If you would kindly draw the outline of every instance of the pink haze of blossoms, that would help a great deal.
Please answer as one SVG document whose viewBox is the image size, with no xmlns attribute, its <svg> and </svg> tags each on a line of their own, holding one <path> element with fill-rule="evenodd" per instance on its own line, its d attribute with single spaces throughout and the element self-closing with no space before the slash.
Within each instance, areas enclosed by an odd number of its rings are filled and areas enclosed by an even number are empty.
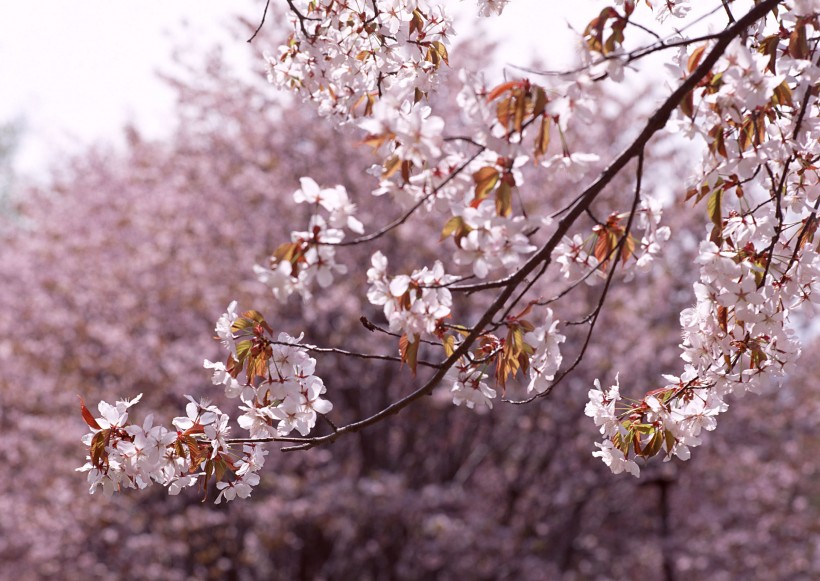
<svg viewBox="0 0 820 581">
<path fill-rule="evenodd" d="M 789 319 L 805 302 L 817 302 L 820 265 L 815 235 L 820 194 L 816 164 L 820 156 L 817 92 L 820 0 L 770 0 L 716 4 L 730 19 L 722 32 L 699 37 L 685 35 L 694 4 L 686 1 L 644 2 L 618 1 L 599 12 L 582 34 L 583 66 L 574 72 L 511 79 L 497 86 L 486 86 L 480 71 L 463 71 L 457 102 L 465 122 L 455 135 L 427 99 L 448 67 L 452 23 L 444 2 L 392 0 L 360 2 L 290 1 L 290 41 L 267 56 L 270 82 L 315 104 L 323 122 L 352 125 L 378 157 L 373 195 L 392 197 L 405 211 L 394 222 L 362 224 L 347 189 L 303 177 L 292 202 L 311 207 L 311 218 L 254 271 L 282 303 L 296 295 L 309 302 L 348 271 L 336 258 L 348 245 L 378 244 L 387 233 L 421 220 L 441 225 L 440 257 L 405 274 L 392 272 L 384 253 L 374 250 L 367 274 L 367 300 L 383 309 L 385 323 L 362 320 L 368 329 L 396 345 L 394 359 L 419 378 L 418 388 L 370 417 L 339 427 L 330 420 L 332 385 L 326 387 L 311 352 L 322 348 L 274 329 L 261 313 L 231 304 L 215 325 L 226 354 L 224 362 L 204 361 L 214 383 L 239 402 L 237 423 L 249 436 L 235 438 L 229 416 L 210 402 L 191 400 L 171 429 L 154 425 L 150 415 L 139 426 L 128 418 L 139 398 L 98 404 L 99 418 L 82 405 L 89 456 L 85 467 L 92 492 L 162 484 L 174 495 L 185 487 L 216 481 L 217 502 L 250 495 L 264 461 L 264 442 L 287 442 L 291 451 L 319 446 L 380 421 L 435 390 L 447 390 L 455 404 L 483 411 L 499 400 L 523 404 L 545 397 L 582 361 L 587 342 L 565 366 L 563 348 L 567 326 L 585 325 L 589 342 L 611 285 L 647 276 L 676 224 L 662 225 L 662 204 L 641 189 L 645 166 L 652 164 L 650 139 L 666 127 L 705 146 L 689 186 L 676 194 L 704 207 L 709 222 L 697 257 L 696 303 L 681 313 L 683 364 L 634 401 L 623 398 L 618 378 L 606 389 L 596 380 L 585 409 L 603 436 L 593 453 L 615 472 L 641 473 L 639 463 L 656 455 L 687 460 L 705 431 L 713 430 L 730 394 L 757 390 L 791 370 L 801 349 Z M 619 153 L 575 150 L 568 135 L 595 121 L 602 104 L 592 96 L 595 83 L 618 83 L 650 53 L 664 54 L 674 79 L 666 97 Z M 523 166 L 577 175 L 578 188 L 548 212 L 528 213 L 519 198 L 526 189 Z M 600 288 L 597 307 L 582 320 L 561 320 L 560 300 L 582 284 Z M 597 217 L 595 201 L 616 175 L 634 171 L 633 191 L 621 193 L 622 210 Z M 565 279 L 565 290 L 556 297 L 533 296 L 527 291 L 546 273 Z M 481 315 L 463 321 L 457 305 L 472 298 L 482 305 Z M 652 37 L 632 20 L 651 10 L 658 21 Z M 499 15 L 507 2 L 479 1 L 481 16 Z M 604 158 L 607 169 L 594 176 L 587 169 Z"/>
</svg>

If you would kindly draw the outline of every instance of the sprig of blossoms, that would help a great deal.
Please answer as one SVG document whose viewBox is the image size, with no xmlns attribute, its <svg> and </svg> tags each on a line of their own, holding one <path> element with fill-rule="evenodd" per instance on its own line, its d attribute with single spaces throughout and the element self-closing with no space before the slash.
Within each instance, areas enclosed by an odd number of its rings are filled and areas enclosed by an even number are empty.
<svg viewBox="0 0 820 581">
<path fill-rule="evenodd" d="M 308 346 L 301 344 L 302 337 L 293 337 L 283 331 L 276 336 L 263 317 L 257 311 L 247 311 L 235 320 L 231 328 L 232 335 L 237 344 L 236 356 L 231 352 L 225 364 L 206 360 L 203 366 L 213 370 L 212 383 L 225 386 L 225 393 L 229 398 L 238 397 L 242 403 L 239 408 L 245 412 L 237 418 L 240 427 L 249 430 L 251 438 L 269 438 L 289 435 L 294 429 L 304 437 L 315 427 L 318 415 L 332 411 L 332 403 L 320 396 L 327 392 L 323 380 L 314 374 L 317 361 L 308 354 Z"/>
<path fill-rule="evenodd" d="M 270 258 L 268 266 L 255 265 L 254 270 L 259 280 L 270 287 L 275 297 L 283 303 L 294 293 L 298 293 L 305 300 L 309 300 L 312 294 L 311 288 L 314 282 L 321 288 L 329 288 L 336 275 L 345 275 L 348 267 L 336 261 L 336 246 L 345 239 L 343 227 L 361 235 L 364 225 L 355 217 L 356 205 L 350 201 L 344 186 L 338 185 L 332 188 L 321 188 L 312 178 L 304 177 L 300 179 L 301 188 L 293 193 L 294 203 L 306 203 L 312 205 L 314 212 L 311 217 L 306 231 L 292 231 L 291 242 L 280 245 Z M 319 213 L 320 209 L 327 214 L 326 218 Z"/>
<path fill-rule="evenodd" d="M 89 451 L 88 462 L 78 470 L 87 473 L 91 494 L 100 488 L 108 495 L 126 488 L 144 488 L 155 482 L 167 487 L 170 494 L 178 494 L 181 490 L 201 483 L 204 491 L 213 478 L 219 491 L 215 503 L 248 497 L 259 480 L 258 472 L 264 464 L 265 451 L 257 443 L 243 441 L 240 448 L 232 444 L 230 417 L 206 400 L 197 401 L 189 396 L 185 415 L 172 419 L 173 429 L 153 425 L 153 417 L 149 415 L 141 426 L 129 422 L 129 409 L 140 401 L 141 395 L 134 399 L 118 401 L 113 405 L 103 401 L 97 405 L 101 417 L 95 418 L 82 402 L 81 407 L 83 418 L 92 430 L 82 438 Z M 213 384 L 223 385 L 228 398 L 240 397 L 243 414 L 238 417 L 239 426 L 248 430 L 252 439 L 266 439 L 286 435 L 295 430 L 305 437 L 315 426 L 318 415 L 330 412 L 333 404 L 321 397 L 326 391 L 323 381 L 314 374 L 316 362 L 297 338 L 281 332 L 274 340 L 272 331 L 262 316 L 254 310 L 238 314 L 235 300 L 218 320 L 214 331 L 229 354 L 225 363 L 205 360 L 204 366 L 212 371 Z"/>
<path fill-rule="evenodd" d="M 817 220 L 818 169 L 810 162 L 820 156 L 817 98 L 803 79 L 817 79 L 820 73 L 814 57 L 801 39 L 815 27 L 820 4 L 813 2 L 814 18 L 801 18 L 787 12 L 780 18 L 778 31 L 761 26 L 754 32 L 756 50 L 751 52 L 749 39 L 735 41 L 722 56 L 710 77 L 680 104 L 678 127 L 690 134 L 699 134 L 709 143 L 696 184 L 686 195 L 697 202 L 705 200 L 711 225 L 695 259 L 700 268 L 699 281 L 694 284 L 695 304 L 681 313 L 683 372 L 680 377 L 666 376 L 667 385 L 652 391 L 615 417 L 591 400 L 587 410 L 593 410 L 596 424 L 609 426 L 597 453 L 614 471 L 620 471 L 637 457 L 648 458 L 665 450 L 667 460 L 673 456 L 688 460 L 691 448 L 700 444 L 702 432 L 716 428 L 718 415 L 727 410 L 726 396 L 760 391 L 762 387 L 785 376 L 800 353 L 797 337 L 788 325 L 790 314 L 807 301 L 816 302 L 820 278 L 816 248 L 812 246 Z M 684 78 L 698 66 L 707 47 L 703 45 L 681 54 L 677 71 Z M 800 105 L 794 95 L 802 90 Z"/>
<path fill-rule="evenodd" d="M 450 388 L 455 406 L 466 402 L 467 407 L 474 408 L 480 404 L 492 409 L 492 401 L 498 393 L 484 381 L 489 377 L 486 371 L 495 366 L 495 385 L 505 393 L 508 379 L 521 373 L 528 375 L 527 393 L 534 393 L 533 397 L 548 393 L 556 377 L 563 359 L 559 345 L 565 341 L 565 336 L 558 332 L 559 321 L 555 320 L 551 309 L 546 309 L 543 325 L 535 326 L 524 317 L 529 315 L 535 305 L 530 305 L 517 315 L 507 317 L 504 324 L 507 330 L 506 336 L 501 337 L 488 333 L 482 334 L 470 356 L 460 358 L 448 372 L 442 383 Z M 455 334 L 440 333 L 440 338 L 447 354 L 451 356 L 461 342 L 457 337 L 464 330 L 454 326 Z"/>
<path fill-rule="evenodd" d="M 815 52 L 820 4 L 817 0 L 759 1 L 747 22 L 728 27 L 734 36 L 712 35 L 723 54 L 706 57 L 708 43 L 679 52 L 677 68 L 683 79 L 697 81 L 665 103 L 660 126 L 676 106 L 680 128 L 708 143 L 700 173 L 687 198 L 706 202 L 710 228 L 696 260 L 700 267 L 694 306 L 681 312 L 683 373 L 631 404 L 621 403 L 619 378 L 605 391 L 597 380 L 585 409 L 604 438 L 593 453 L 615 472 L 641 473 L 636 460 L 660 454 L 687 459 L 706 431 L 713 430 L 730 394 L 759 390 L 764 383 L 785 376 L 800 350 L 788 323 L 790 314 L 806 301 L 817 301 L 820 267 L 816 246 L 820 120 L 816 87 L 820 74 Z M 362 3 L 328 0 L 290 0 L 292 35 L 275 57 L 267 57 L 271 82 L 293 89 L 318 104 L 319 112 L 348 122 L 357 117 L 368 142 L 384 154 L 377 193 L 391 193 L 426 211 L 449 210 L 442 234 L 455 240 L 454 261 L 483 279 L 496 269 L 512 270 L 527 264 L 516 283 L 529 285 L 535 264 L 522 258 L 535 250 L 528 237 L 549 220 L 515 216 L 514 193 L 524 183 L 519 167 L 530 157 L 543 169 L 584 177 L 600 160 L 595 154 L 571 151 L 567 138 L 571 121 L 600 121 L 589 95 L 594 80 L 622 80 L 624 64 L 639 53 L 625 53 L 623 36 L 637 3 L 621 0 L 600 12 L 583 33 L 586 71 L 573 80 L 541 85 L 515 78 L 488 90 L 479 78 L 467 76 L 459 101 L 473 121 L 464 139 L 445 138 L 443 120 L 423 100 L 448 56 L 446 47 L 452 27 L 441 4 L 424 0 L 378 0 Z M 527 374 L 532 398 L 549 393 L 562 363 L 560 326 L 550 309 L 538 327 L 525 318 L 537 303 L 530 303 L 521 314 L 490 322 L 491 331 L 450 324 L 453 278 L 440 261 L 406 275 L 387 276 L 387 259 L 377 251 L 367 272 L 370 302 L 383 307 L 391 331 L 400 333 L 400 359 L 415 368 L 420 345 L 438 339 L 451 360 L 468 336 L 476 341 L 444 376 L 455 404 L 478 409 L 491 408 L 498 392 L 488 383 L 493 366 L 495 385 L 504 393 L 508 378 Z M 210 402 L 189 400 L 185 415 L 173 419 L 174 431 L 154 425 L 150 415 L 142 426 L 130 424 L 128 411 L 139 399 L 100 404 L 98 419 L 82 404 L 82 414 L 91 431 L 83 440 L 89 448 L 87 471 L 91 492 L 147 487 L 153 481 L 168 486 L 170 493 L 216 478 L 219 502 L 249 495 L 265 456 L 254 443 L 232 448 L 228 416 Z M 227 396 L 241 400 L 239 423 L 255 439 L 276 439 L 296 431 L 306 437 L 332 408 L 303 338 L 275 333 L 258 311 L 237 312 L 234 302 L 216 323 L 216 334 L 229 354 L 224 362 L 203 362 Z M 343 186 L 325 189 L 304 177 L 293 201 L 313 206 L 307 230 L 295 232 L 256 273 L 281 301 L 296 292 L 309 299 L 313 282 L 325 289 L 347 270 L 334 257 L 346 230 L 364 232 Z M 640 240 L 626 226 L 635 216 L 614 212 L 585 238 L 572 231 L 551 254 L 566 276 L 602 277 L 609 264 L 648 266 L 670 233 L 659 224 L 660 205 L 644 198 L 637 218 Z M 684 16 L 689 6 L 685 0 L 649 1 L 659 19 Z M 499 14 L 507 0 L 479 0 L 480 15 Z M 503 307 L 501 299 L 487 313 L 486 322 Z M 632 143 L 643 148 L 656 129 Z M 584 211 L 585 195 L 568 207 Z M 766 12 L 781 7 L 771 25 Z"/>
<path fill-rule="evenodd" d="M 121 400 L 112 405 L 102 400 L 98 405 L 100 417 L 95 418 L 82 402 L 82 414 L 91 431 L 83 437 L 83 442 L 89 449 L 88 462 L 77 470 L 88 474 L 89 491 L 93 494 L 100 487 L 106 496 L 128 488 L 144 489 L 154 482 L 166 487 L 172 495 L 201 482 L 204 490 L 211 478 L 216 478 L 218 489 L 227 487 L 236 492 L 233 496 L 223 495 L 228 501 L 236 496 L 247 497 L 259 479 L 256 473 L 263 465 L 265 452 L 253 444 L 246 444 L 238 451 L 226 441 L 230 432 L 229 417 L 218 408 L 205 401 L 196 402 L 190 395 L 185 416 L 176 417 L 172 422 L 175 430 L 153 425 L 153 415 L 148 415 L 142 425 L 129 423 L 128 410 L 140 400 L 141 394 L 132 400 Z M 221 493 L 216 500 L 218 504 L 223 497 Z"/>
<path fill-rule="evenodd" d="M 587 238 L 577 233 L 571 237 L 567 236 L 555 248 L 553 256 L 565 278 L 572 280 L 583 278 L 589 284 L 595 284 L 607 278 L 607 267 L 613 261 L 619 261 L 622 275 L 628 280 L 638 272 L 648 270 L 657 255 L 661 252 L 663 245 L 672 236 L 669 226 L 660 226 L 663 210 L 659 201 L 653 198 L 643 197 L 637 213 L 637 224 L 632 229 L 643 234 L 638 235 L 626 231 L 626 223 L 629 213 L 612 213 L 605 223 L 595 225 Z"/>
<path fill-rule="evenodd" d="M 422 335 L 433 336 L 444 319 L 450 316 L 452 304 L 452 295 L 446 285 L 454 281 L 455 277 L 446 274 L 441 261 L 436 261 L 432 268 L 425 267 L 416 270 L 410 275 L 387 276 L 387 259 L 380 251 L 371 257 L 371 268 L 366 272 L 370 286 L 367 295 L 371 304 L 382 306 L 391 331 L 404 334 L 412 344 Z"/>
<path fill-rule="evenodd" d="M 291 89 L 316 102 L 320 115 L 337 115 L 347 120 L 357 114 L 368 114 L 379 99 L 388 94 L 399 102 L 417 102 L 418 96 L 432 90 L 437 69 L 448 60 L 447 47 L 452 31 L 452 23 L 441 3 L 424 0 L 376 0 L 372 2 L 341 2 L 334 0 L 293 0 L 289 20 L 292 30 L 288 43 L 279 47 L 275 55 L 266 55 L 269 82 L 281 87 Z"/>
<path fill-rule="evenodd" d="M 457 265 L 471 266 L 474 275 L 483 279 L 494 271 L 510 272 L 522 264 L 526 255 L 534 252 L 536 248 L 524 233 L 529 221 L 521 217 L 510 218 L 499 216 L 492 204 L 482 204 L 476 209 L 471 207 L 463 208 L 459 224 L 462 235 L 457 237 L 456 246 L 453 259 Z"/>
<path fill-rule="evenodd" d="M 820 290 L 820 261 L 814 249 L 806 247 L 792 264 L 791 258 L 772 262 L 767 273 L 763 253 L 754 250 L 754 237 L 747 227 L 735 225 L 726 236 L 733 244 L 719 248 L 714 242 L 704 241 L 699 248 L 700 281 L 694 284 L 696 304 L 681 313 L 683 374 L 679 377 L 665 376 L 669 384 L 647 394 L 642 400 L 617 415 L 608 404 L 619 399 L 616 391 L 603 396 L 591 389 L 587 411 L 605 437 L 605 452 L 596 452 L 614 471 L 632 458 L 649 458 L 664 450 L 668 461 L 673 455 L 685 460 L 690 457 L 690 448 L 701 444 L 701 432 L 715 430 L 718 415 L 727 410 L 726 395 L 760 391 L 766 384 L 784 377 L 799 356 L 800 350 L 795 334 L 787 325 L 790 313 L 808 300 L 817 301 L 816 291 Z M 763 227 L 765 220 L 760 220 L 753 232 L 763 234 L 756 242 L 762 245 L 770 244 L 771 231 Z M 792 257 L 791 248 L 779 242 L 774 249 L 776 255 Z M 747 241 L 742 247 L 737 245 L 738 239 Z M 795 273 L 785 269 L 790 264 Z"/>
</svg>

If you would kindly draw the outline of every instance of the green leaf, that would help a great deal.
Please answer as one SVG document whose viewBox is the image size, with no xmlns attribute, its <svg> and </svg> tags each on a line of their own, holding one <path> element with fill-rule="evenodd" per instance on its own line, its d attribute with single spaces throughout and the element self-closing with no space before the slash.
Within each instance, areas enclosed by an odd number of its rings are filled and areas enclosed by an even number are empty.
<svg viewBox="0 0 820 581">
<path fill-rule="evenodd" d="M 239 362 L 243 361 L 247 358 L 251 351 L 253 344 L 252 340 L 244 340 L 246 341 L 241 341 L 236 344 L 237 352 L 236 357 Z"/>
<path fill-rule="evenodd" d="M 541 86 L 533 86 L 531 91 L 534 96 L 534 101 L 532 113 L 532 117 L 536 118 L 544 113 L 548 100 L 546 92 Z"/>
</svg>

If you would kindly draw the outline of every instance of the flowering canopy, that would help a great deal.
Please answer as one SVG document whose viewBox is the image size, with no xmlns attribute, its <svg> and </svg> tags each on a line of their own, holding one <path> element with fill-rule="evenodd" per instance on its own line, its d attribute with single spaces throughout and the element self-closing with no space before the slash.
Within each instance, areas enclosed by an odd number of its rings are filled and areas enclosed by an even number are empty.
<svg viewBox="0 0 820 581">
<path fill-rule="evenodd" d="M 684 0 L 639 3 L 623 0 L 603 8 L 581 34 L 582 64 L 576 71 L 511 79 L 493 87 L 485 84 L 480 71 L 462 71 L 457 104 L 465 116 L 453 133 L 431 98 L 448 66 L 452 23 L 443 2 L 394 0 L 355 2 L 288 0 L 290 38 L 267 58 L 270 82 L 315 104 L 324 121 L 353 127 L 376 154 L 374 196 L 391 196 L 404 212 L 387 224 L 363 224 L 346 188 L 303 177 L 292 201 L 312 208 L 305 228 L 293 232 L 255 272 L 282 303 L 295 294 L 309 302 L 349 271 L 337 258 L 353 245 L 374 245 L 364 295 L 383 311 L 387 326 L 362 318 L 366 329 L 395 344 L 395 356 L 348 352 L 351 357 L 380 357 L 405 366 L 420 381 L 415 390 L 367 418 L 337 427 L 329 418 L 334 386 L 326 387 L 311 353 L 325 349 L 275 330 L 259 312 L 229 306 L 214 329 L 227 353 L 225 361 L 203 363 L 227 396 L 240 399 L 238 424 L 250 438 L 230 438 L 229 416 L 208 402 L 192 400 L 171 431 L 145 420 L 142 427 L 129 423 L 129 410 L 138 400 L 99 404 L 99 419 L 82 404 L 90 456 L 85 466 L 92 492 L 162 484 L 171 490 L 217 480 L 218 501 L 249 496 L 264 460 L 263 442 L 289 442 L 288 451 L 315 447 L 375 424 L 436 390 L 447 390 L 455 404 L 483 411 L 498 400 L 517 405 L 547 397 L 582 361 L 612 284 L 641 281 L 663 251 L 674 227 L 661 225 L 663 204 L 641 187 L 651 159 L 650 139 L 667 127 L 702 147 L 703 154 L 688 186 L 673 193 L 703 207 L 709 222 L 696 261 L 695 304 L 681 312 L 683 365 L 631 403 L 623 399 L 618 378 L 605 390 L 597 380 L 585 409 L 603 436 L 595 452 L 614 472 L 641 473 L 638 462 L 660 454 L 685 460 L 727 408 L 727 395 L 752 391 L 790 371 L 800 351 L 789 317 L 806 302 L 817 302 L 820 264 L 815 235 L 820 197 L 817 162 L 820 156 L 817 92 L 820 0 L 770 0 L 716 3 L 713 16 L 729 19 L 722 32 L 690 36 L 689 20 L 701 19 Z M 616 156 L 607 149 L 578 152 L 575 136 L 600 117 L 597 84 L 621 83 L 653 54 L 665 55 L 674 77 L 672 89 Z M 389 274 L 387 256 L 378 247 L 393 231 L 412 227 L 413 220 L 435 224 L 441 235 L 438 258 L 405 274 Z M 529 213 L 524 169 L 577 175 L 578 191 L 567 193 L 556 207 Z M 584 283 L 601 289 L 594 310 L 577 320 L 561 320 L 567 297 Z M 615 178 L 634 171 L 632 193 L 615 198 L 619 208 L 599 219 L 601 195 Z M 567 329 L 585 325 L 585 338 L 567 367 L 564 362 Z M 564 280 L 564 289 L 553 298 L 535 295 L 535 283 L 546 275 Z M 499 14 L 508 2 L 478 1 L 481 16 Z M 650 10 L 658 21 L 650 28 L 639 21 Z M 603 158 L 607 166 L 597 175 L 590 170 Z"/>
</svg>

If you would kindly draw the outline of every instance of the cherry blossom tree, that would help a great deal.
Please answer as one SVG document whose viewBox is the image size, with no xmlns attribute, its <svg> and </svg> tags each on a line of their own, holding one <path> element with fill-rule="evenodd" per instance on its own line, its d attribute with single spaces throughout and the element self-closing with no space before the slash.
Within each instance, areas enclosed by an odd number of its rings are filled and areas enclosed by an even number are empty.
<svg viewBox="0 0 820 581">
<path fill-rule="evenodd" d="M 316 115 L 356 131 L 377 155 L 375 196 L 390 197 L 402 210 L 392 222 L 362 221 L 346 187 L 302 176 L 292 202 L 310 207 L 310 218 L 253 271 L 281 303 L 296 295 L 307 304 L 351 272 L 338 257 L 351 247 L 375 247 L 366 273 L 368 302 L 382 308 L 385 325 L 362 314 L 362 326 L 396 351 L 350 350 L 347 345 L 316 345 L 311 338 L 275 329 L 261 313 L 232 302 L 214 329 L 228 355 L 223 361 L 204 360 L 215 384 L 239 402 L 237 424 L 248 436 L 236 437 L 228 413 L 206 400 L 191 399 L 172 427 L 130 421 L 137 398 L 99 404 L 99 418 L 81 403 L 89 455 L 85 467 L 92 492 L 101 487 L 106 493 L 160 483 L 176 495 L 182 488 L 216 482 L 217 501 L 249 496 L 265 460 L 264 443 L 283 442 L 285 451 L 312 449 L 377 424 L 440 389 L 450 393 L 453 403 L 482 411 L 498 400 L 517 406 L 545 399 L 582 363 L 613 284 L 641 284 L 672 234 L 662 222 L 662 201 L 645 183 L 650 142 L 668 126 L 703 147 L 701 162 L 685 191 L 673 192 L 706 207 L 710 227 L 699 247 L 695 305 L 681 311 L 683 366 L 666 374 L 632 404 L 622 396 L 617 374 L 605 387 L 596 379 L 585 409 L 604 437 L 593 453 L 616 473 L 640 474 L 640 462 L 658 455 L 686 460 L 727 407 L 727 395 L 758 390 L 792 370 L 800 346 L 790 322 L 793 312 L 814 299 L 820 261 L 813 243 L 817 206 L 816 1 L 724 2 L 712 8 L 729 22 L 721 32 L 693 34 L 688 2 L 619 2 L 602 10 L 581 33 L 582 65 L 574 71 L 487 83 L 479 72 L 463 71 L 456 102 L 465 115 L 459 125 L 445 123 L 433 96 L 448 63 L 452 23 L 442 2 L 287 2 L 291 37 L 267 58 L 270 81 L 316 105 Z M 339 425 L 331 419 L 333 393 L 313 355 L 324 352 L 395 362 L 417 379 L 415 387 L 373 414 Z M 671 88 L 649 116 L 632 120 L 636 128 L 620 150 L 581 147 L 580 133 L 601 117 L 600 86 L 623 83 L 633 68 L 640 72 L 650 55 L 664 55 L 674 72 Z M 393 232 L 421 221 L 438 225 L 442 242 L 432 262 L 415 262 L 402 274 L 379 249 Z M 534 209 L 522 169 L 529 163 L 544 173 L 566 172 L 577 177 L 577 187 L 550 205 Z M 583 283 L 599 286 L 599 297 L 591 311 L 574 320 L 560 312 Z M 599 202 L 603 192 L 627 172 L 633 185 L 607 208 Z M 567 327 L 583 326 L 587 336 L 571 356 L 566 351 Z M 552 273 L 566 282 L 553 296 L 539 293 L 538 281 Z M 506 3 L 481 1 L 480 15 L 500 14 Z M 653 11 L 657 24 L 639 24 L 644 11 Z"/>
<path fill-rule="evenodd" d="M 225 436 L 223 409 L 239 399 L 240 430 L 310 429 L 326 434 L 375 415 L 418 389 L 418 381 L 443 369 L 436 357 L 470 337 L 453 319 L 479 321 L 503 286 L 505 250 L 484 248 L 495 236 L 510 236 L 512 249 L 537 245 L 557 224 L 542 220 L 609 165 L 609 151 L 630 148 L 635 132 L 632 101 L 605 79 L 583 85 L 589 102 L 615 105 L 596 112 L 598 122 L 562 127 L 550 117 L 551 142 L 537 163 L 512 164 L 483 195 L 477 190 L 485 160 L 463 169 L 444 186 L 467 183 L 462 224 L 440 213 L 435 194 L 412 211 L 419 188 L 427 187 L 414 164 L 386 176 L 383 161 L 375 176 L 399 185 L 377 184 L 363 171 L 370 154 L 350 144 L 362 140 L 357 115 L 332 135 L 305 105 L 278 102 L 262 88 L 233 79 L 215 59 L 195 83 L 175 82 L 181 100 L 179 132 L 168 142 L 147 142 L 132 128 L 126 155 L 91 150 L 61 169 L 48 189 L 28 194 L 17 211 L 23 220 L 3 244 L 2 424 L 4 465 L 13 476 L 4 493 L 0 557 L 14 575 L 105 576 L 129 574 L 146 578 L 465 576 L 656 577 L 667 571 L 727 578 L 753 578 L 764 570 L 781 579 L 820 570 L 808 540 L 817 534 L 812 433 L 816 432 L 811 360 L 793 368 L 784 389 L 741 401 L 691 463 L 643 464 L 641 481 L 605 478 L 590 443 L 597 428 L 609 426 L 605 400 L 618 373 L 619 395 L 636 395 L 679 362 L 679 313 L 697 300 L 690 283 L 703 272 L 698 250 L 705 202 L 687 210 L 680 198 L 693 164 L 659 131 L 643 156 L 640 195 L 675 195 L 674 222 L 663 252 L 636 241 L 626 258 L 595 254 L 602 236 L 629 231 L 622 198 L 635 192 L 636 161 L 610 180 L 556 256 L 555 276 L 527 277 L 530 312 L 477 336 L 475 348 L 444 372 L 448 383 L 403 408 L 402 413 L 300 454 L 265 454 L 261 443 L 248 452 Z M 109 393 L 144 393 L 143 401 L 106 405 L 90 415 L 102 432 L 133 418 L 104 453 L 125 468 L 120 488 L 150 483 L 163 437 L 171 438 L 137 411 L 148 404 L 161 419 L 195 398 L 172 424 L 188 455 L 201 454 L 201 468 L 177 476 L 173 491 L 228 466 L 207 494 L 218 506 L 200 505 L 201 493 L 165 497 L 153 489 L 106 498 L 80 496 L 76 474 L 76 394 L 110 400 Z M 228 372 L 230 347 L 257 340 L 256 325 L 261 326 L 276 377 L 265 389 L 285 391 L 276 406 L 250 400 L 264 382 Z M 279 295 L 311 293 L 308 301 L 289 300 L 264 321 L 228 304 L 267 304 L 271 293 L 260 283 L 243 283 L 255 262 L 264 279 L 286 258 L 265 256 L 284 243 L 297 257 Z M 457 75 L 445 76 L 446 64 L 437 69 L 438 84 L 423 101 L 456 135 L 469 135 L 476 116 L 458 116 L 469 100 Z M 367 243 L 337 244 L 330 260 L 318 244 L 332 229 L 353 232 L 410 213 L 409 218 Z M 516 337 L 515 325 L 533 363 L 499 382 L 496 359 Z M 431 280 L 459 276 L 449 288 L 452 315 L 427 332 L 427 321 L 448 299 Z M 510 217 L 491 212 L 506 174 L 516 181 Z M 477 67 L 476 50 L 447 45 L 452 68 Z M 283 242 L 283 233 L 312 219 L 319 239 L 299 237 Z M 418 325 L 417 353 L 401 347 L 406 325 Z M 518 141 L 490 128 L 485 139 L 515 151 Z M 292 347 L 300 333 L 327 343 L 309 350 Z M 306 385 L 297 405 L 287 370 Z M 224 503 L 245 493 L 258 486 L 251 503 Z M 526 406 L 500 401 L 529 399 L 548 381 L 542 395 Z M 542 162 L 553 153 L 561 172 L 544 171 Z M 640 213 L 651 230 L 655 206 Z M 254 320 L 254 327 L 230 329 L 242 318 Z M 442 156 L 460 139 L 441 139 Z M 36 341 L 20 336 L 20 327 L 32 329 Z M 377 186 L 387 194 L 373 199 L 366 193 Z M 426 309 L 410 309 L 411 293 Z M 575 103 L 561 114 L 584 114 Z M 517 216 L 531 222 L 506 228 Z M 212 374 L 226 389 L 208 386 Z M 522 327 L 539 311 L 538 325 Z"/>
</svg>

